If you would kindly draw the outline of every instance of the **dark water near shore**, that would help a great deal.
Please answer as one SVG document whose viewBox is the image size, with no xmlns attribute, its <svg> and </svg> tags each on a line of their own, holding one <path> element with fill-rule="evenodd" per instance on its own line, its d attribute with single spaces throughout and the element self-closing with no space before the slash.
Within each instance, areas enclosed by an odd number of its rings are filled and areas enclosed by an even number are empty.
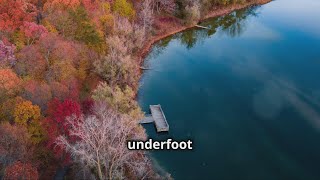
<svg viewBox="0 0 320 180">
<path fill-rule="evenodd" d="M 223 180 L 227 179 L 246 180 L 295 180 L 320 180 L 320 0 L 278 0 L 259 7 L 254 7 L 232 13 L 223 17 L 212 19 L 202 23 L 211 30 L 193 29 L 177 34 L 156 44 L 146 61 L 144 65 L 152 68 L 142 76 L 138 99 L 143 110 L 148 111 L 149 104 L 161 104 L 170 125 L 170 132 L 166 134 L 156 134 L 153 125 L 145 125 L 149 137 L 157 139 L 166 139 L 170 137 L 177 140 L 193 139 L 194 143 L 194 151 L 153 151 L 152 155 L 156 163 L 178 180 L 195 179 L 210 179 Z"/>
</svg>

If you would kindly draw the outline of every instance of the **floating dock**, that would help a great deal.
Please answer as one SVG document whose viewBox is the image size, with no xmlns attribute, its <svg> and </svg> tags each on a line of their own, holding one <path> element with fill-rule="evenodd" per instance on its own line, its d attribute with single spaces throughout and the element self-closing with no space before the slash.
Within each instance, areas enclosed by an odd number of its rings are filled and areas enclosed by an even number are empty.
<svg viewBox="0 0 320 180">
<path fill-rule="evenodd" d="M 169 125 L 167 121 L 163 111 L 161 107 L 161 105 L 150 105 L 151 115 L 147 116 L 142 120 L 141 119 L 140 124 L 153 123 L 154 123 L 157 130 L 157 132 L 165 132 L 169 131 Z"/>
</svg>

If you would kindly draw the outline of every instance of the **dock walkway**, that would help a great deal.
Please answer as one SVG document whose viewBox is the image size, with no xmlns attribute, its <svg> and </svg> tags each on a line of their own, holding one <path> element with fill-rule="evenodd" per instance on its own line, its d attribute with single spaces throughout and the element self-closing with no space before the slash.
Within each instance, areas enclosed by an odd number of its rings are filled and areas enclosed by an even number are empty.
<svg viewBox="0 0 320 180">
<path fill-rule="evenodd" d="M 150 105 L 151 115 L 152 116 L 146 116 L 142 121 L 141 119 L 140 124 L 150 123 L 154 123 L 157 130 L 157 132 L 164 132 L 169 131 L 169 125 L 167 121 L 165 116 L 161 107 L 161 105 Z"/>
</svg>

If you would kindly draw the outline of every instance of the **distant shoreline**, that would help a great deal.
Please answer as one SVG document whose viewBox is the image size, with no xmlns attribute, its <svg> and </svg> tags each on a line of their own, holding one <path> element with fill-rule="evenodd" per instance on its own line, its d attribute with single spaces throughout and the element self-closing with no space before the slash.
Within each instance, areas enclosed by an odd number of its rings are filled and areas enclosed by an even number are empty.
<svg viewBox="0 0 320 180">
<path fill-rule="evenodd" d="M 272 1 L 273 0 L 254 0 L 248 3 L 231 5 L 224 7 L 220 7 L 212 9 L 209 13 L 202 18 L 195 24 L 189 25 L 190 26 L 183 25 L 181 24 L 175 27 L 164 33 L 161 33 L 157 35 L 153 36 L 152 36 L 147 40 L 145 44 L 139 52 L 138 55 L 138 59 L 139 65 L 142 65 L 146 56 L 147 56 L 151 49 L 154 44 L 167 37 L 194 27 L 200 22 L 208 19 L 217 17 L 225 15 L 230 13 L 236 10 L 238 10 L 249 7 L 249 6 L 266 4 Z M 142 70 L 141 69 L 140 74 L 142 74 Z M 175 26 L 176 24 L 172 25 Z"/>
</svg>

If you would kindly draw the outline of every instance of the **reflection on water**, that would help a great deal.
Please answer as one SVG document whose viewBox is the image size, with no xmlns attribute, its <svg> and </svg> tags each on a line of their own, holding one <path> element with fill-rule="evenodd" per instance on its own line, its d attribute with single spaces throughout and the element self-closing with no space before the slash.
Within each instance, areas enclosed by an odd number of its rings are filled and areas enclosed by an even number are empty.
<svg viewBox="0 0 320 180">
<path fill-rule="evenodd" d="M 193 47 L 197 43 L 203 41 L 216 33 L 219 28 L 219 33 L 223 33 L 231 37 L 235 37 L 239 36 L 243 33 L 246 28 L 247 19 L 252 16 L 258 16 L 258 10 L 260 6 L 253 6 L 246 9 L 239 10 L 224 16 L 215 18 L 202 22 L 201 25 L 211 28 L 209 29 L 203 29 L 195 28 L 187 30 L 183 33 L 179 33 L 173 36 L 166 38 L 161 41 L 156 45 L 157 51 L 163 50 L 169 43 L 173 39 L 179 39 L 181 43 L 189 49 Z"/>
<path fill-rule="evenodd" d="M 287 179 L 316 180 L 320 179 L 320 142 L 320 70 L 320 38 L 317 32 L 320 26 L 314 19 L 320 19 L 320 0 L 310 0 L 302 1 L 296 0 L 279 0 L 260 7 L 258 6 L 235 12 L 220 18 L 216 18 L 200 23 L 210 30 L 195 28 L 162 40 L 155 46 L 145 62 L 147 66 L 151 66 L 153 70 L 145 72 L 142 79 L 138 99 L 143 110 L 148 111 L 149 104 L 161 104 L 170 125 L 170 132 L 166 134 L 156 134 L 153 125 L 145 126 L 150 137 L 156 139 L 164 139 L 171 138 L 179 140 L 188 139 L 194 140 L 195 150 L 190 152 L 166 151 L 158 151 L 152 152 L 155 162 L 169 172 L 175 179 L 197 179 L 278 180 Z M 294 22 L 291 17 L 297 17 L 300 11 L 305 12 Z M 295 9 L 287 10 L 286 4 Z"/>
</svg>

